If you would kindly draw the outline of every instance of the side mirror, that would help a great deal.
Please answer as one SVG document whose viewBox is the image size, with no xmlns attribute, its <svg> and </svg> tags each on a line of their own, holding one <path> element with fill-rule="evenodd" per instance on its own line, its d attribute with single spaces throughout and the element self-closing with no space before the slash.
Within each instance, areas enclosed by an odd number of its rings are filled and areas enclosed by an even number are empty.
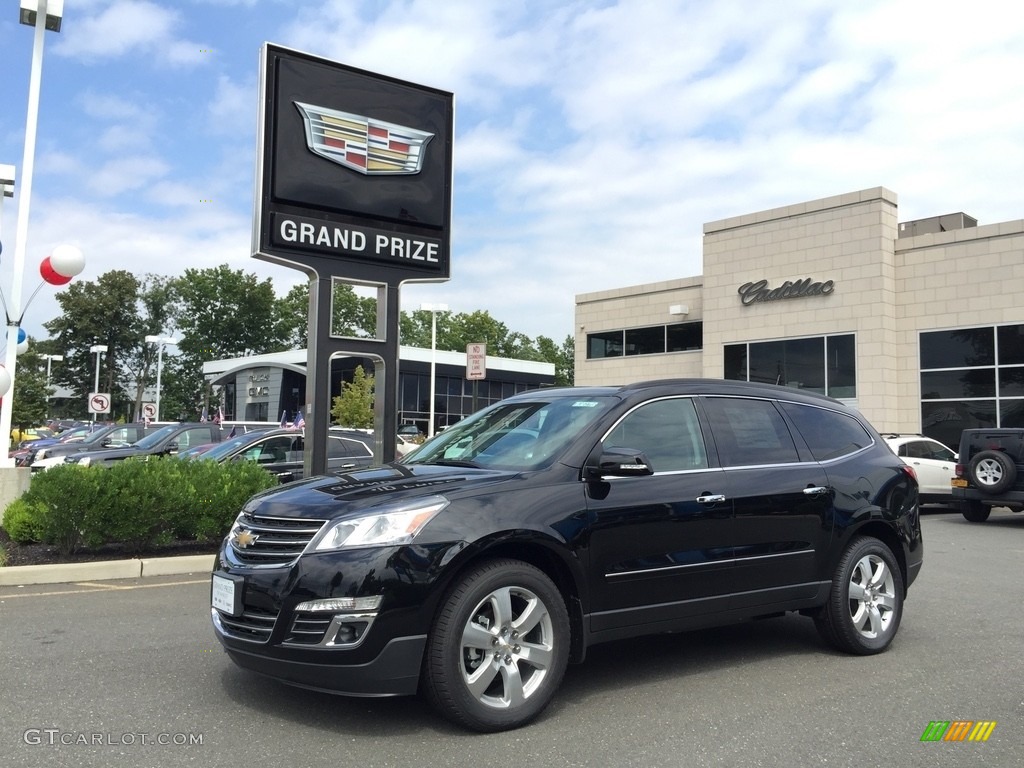
<svg viewBox="0 0 1024 768">
<path fill-rule="evenodd" d="M 594 460 L 588 461 L 584 471 L 588 480 L 600 480 L 605 477 L 621 477 L 648 476 L 653 474 L 653 469 L 645 454 L 639 450 L 628 448 L 613 447 L 602 451 Z"/>
</svg>

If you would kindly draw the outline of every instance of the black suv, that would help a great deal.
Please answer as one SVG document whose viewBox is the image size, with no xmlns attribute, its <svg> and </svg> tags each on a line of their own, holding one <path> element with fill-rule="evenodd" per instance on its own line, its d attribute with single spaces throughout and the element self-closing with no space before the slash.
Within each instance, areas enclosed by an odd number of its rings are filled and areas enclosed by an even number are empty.
<svg viewBox="0 0 1024 768">
<path fill-rule="evenodd" d="M 780 387 L 716 380 L 678 380 L 609 387 L 532 390 L 478 411 L 391 465 L 301 481 L 256 495 L 246 504 L 222 545 L 211 583 L 211 614 L 216 636 L 235 664 L 295 685 L 350 695 L 402 695 L 421 691 L 444 716 L 472 730 L 495 731 L 520 726 L 538 715 L 553 696 L 569 662 L 582 662 L 589 645 L 646 634 L 679 631 L 799 611 L 813 618 L 826 641 L 851 654 L 874 654 L 887 649 L 898 629 L 908 588 L 920 571 L 923 557 L 916 478 L 860 415 L 835 400 Z"/>
<path fill-rule="evenodd" d="M 283 483 L 301 479 L 304 475 L 305 431 L 300 428 L 277 428 L 237 435 L 218 444 L 201 454 L 196 458 L 220 462 L 249 460 L 256 462 Z M 329 431 L 327 454 L 327 472 L 343 472 L 366 467 L 373 463 L 373 434 L 354 430 L 344 430 L 331 427 Z"/>
<path fill-rule="evenodd" d="M 983 522 L 987 520 L 993 506 L 1006 507 L 1017 512 L 1024 510 L 1024 429 L 989 428 L 985 429 L 967 429 L 962 432 L 955 477 L 952 481 L 954 499 L 959 502 L 963 516 L 970 522 Z"/>
</svg>

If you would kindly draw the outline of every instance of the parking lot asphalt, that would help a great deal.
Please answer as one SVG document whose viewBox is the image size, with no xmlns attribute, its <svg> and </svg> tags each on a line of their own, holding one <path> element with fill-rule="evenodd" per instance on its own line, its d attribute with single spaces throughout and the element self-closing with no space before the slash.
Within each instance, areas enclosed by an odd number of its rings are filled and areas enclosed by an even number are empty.
<svg viewBox="0 0 1024 768">
<path fill-rule="evenodd" d="M 997 510 L 985 524 L 967 523 L 959 514 L 931 512 L 924 516 L 925 567 L 910 592 L 899 635 L 887 653 L 868 657 L 846 656 L 822 643 L 809 619 L 793 615 L 703 631 L 650 637 L 593 647 L 582 665 L 571 667 L 552 705 L 535 723 L 515 731 L 486 735 L 468 734 L 438 718 L 420 698 L 354 699 L 288 687 L 236 668 L 218 647 L 209 621 L 209 573 L 0 588 L 0 764 L 24 767 L 139 765 L 179 766 L 261 764 L 318 765 L 342 761 L 368 768 L 410 765 L 454 767 L 516 762 L 532 766 L 830 766 L 1024 766 L 1024 614 L 1018 608 L 1024 565 L 1024 515 Z M 931 723 L 959 721 L 996 723 L 987 742 L 922 742 Z"/>
</svg>

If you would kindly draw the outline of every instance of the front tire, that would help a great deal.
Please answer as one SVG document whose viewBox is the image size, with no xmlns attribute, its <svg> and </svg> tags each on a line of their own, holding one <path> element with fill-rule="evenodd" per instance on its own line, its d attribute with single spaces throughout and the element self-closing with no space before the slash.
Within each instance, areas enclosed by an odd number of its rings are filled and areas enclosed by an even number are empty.
<svg viewBox="0 0 1024 768">
<path fill-rule="evenodd" d="M 897 562 L 890 549 L 880 540 L 869 537 L 858 537 L 852 541 L 840 558 L 835 571 L 831 593 L 825 606 L 814 619 L 822 638 L 843 652 L 859 655 L 872 655 L 886 650 L 895 636 L 901 620 L 904 594 L 903 578 Z"/>
<path fill-rule="evenodd" d="M 424 667 L 424 691 L 429 701 L 444 717 L 464 727 L 481 732 L 491 732 L 520 727 L 535 718 L 549 703 L 560 683 L 567 665 L 571 631 L 565 601 L 555 585 L 543 572 L 526 562 L 502 559 L 484 563 L 465 575 L 450 591 L 441 606 L 429 636 Z"/>
</svg>

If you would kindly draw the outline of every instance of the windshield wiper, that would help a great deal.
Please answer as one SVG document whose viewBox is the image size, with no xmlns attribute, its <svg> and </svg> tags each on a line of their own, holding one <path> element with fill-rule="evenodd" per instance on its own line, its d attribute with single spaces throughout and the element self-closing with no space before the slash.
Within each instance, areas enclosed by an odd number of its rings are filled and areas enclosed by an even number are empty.
<svg viewBox="0 0 1024 768">
<path fill-rule="evenodd" d="M 480 468 L 480 465 L 475 462 L 466 460 L 444 459 L 438 459 L 421 463 L 431 465 L 450 466 L 457 467 Z"/>
</svg>

